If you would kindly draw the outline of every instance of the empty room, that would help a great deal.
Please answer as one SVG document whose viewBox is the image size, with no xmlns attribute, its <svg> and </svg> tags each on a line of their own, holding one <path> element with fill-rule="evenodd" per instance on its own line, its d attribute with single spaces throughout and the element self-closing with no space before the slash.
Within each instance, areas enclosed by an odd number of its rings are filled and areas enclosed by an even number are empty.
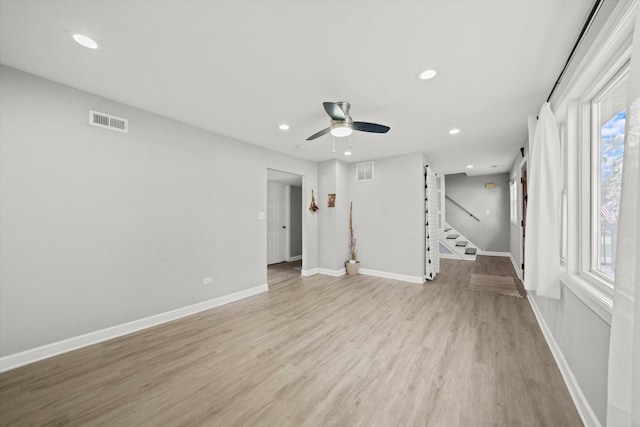
<svg viewBox="0 0 640 427">
<path fill-rule="evenodd" d="M 640 0 L 90 0 L 0 0 L 0 426 L 547 426 L 640 427 L 640 207 L 638 201 L 640 150 Z"/>
</svg>

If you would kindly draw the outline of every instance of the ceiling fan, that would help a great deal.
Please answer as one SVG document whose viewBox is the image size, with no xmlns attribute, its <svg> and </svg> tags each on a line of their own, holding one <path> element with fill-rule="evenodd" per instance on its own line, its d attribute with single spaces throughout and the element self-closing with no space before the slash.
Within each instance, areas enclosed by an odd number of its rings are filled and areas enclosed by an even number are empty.
<svg viewBox="0 0 640 427">
<path fill-rule="evenodd" d="M 344 101 L 339 102 L 324 102 L 323 105 L 325 110 L 331 119 L 330 127 L 322 130 L 310 136 L 305 140 L 313 140 L 328 133 L 338 137 L 342 137 L 350 135 L 353 130 L 375 133 L 384 133 L 388 132 L 390 128 L 384 125 L 365 122 L 354 121 L 349 114 L 350 104 Z"/>
</svg>

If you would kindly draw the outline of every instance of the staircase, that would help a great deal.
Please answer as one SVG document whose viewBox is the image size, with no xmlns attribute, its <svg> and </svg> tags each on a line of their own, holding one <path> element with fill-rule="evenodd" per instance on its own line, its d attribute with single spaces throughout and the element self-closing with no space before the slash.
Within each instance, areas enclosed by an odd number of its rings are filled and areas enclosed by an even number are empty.
<svg viewBox="0 0 640 427">
<path fill-rule="evenodd" d="M 480 251 L 477 247 L 447 223 L 445 223 L 443 231 L 440 235 L 440 258 L 457 259 L 476 261 L 476 256 Z"/>
</svg>

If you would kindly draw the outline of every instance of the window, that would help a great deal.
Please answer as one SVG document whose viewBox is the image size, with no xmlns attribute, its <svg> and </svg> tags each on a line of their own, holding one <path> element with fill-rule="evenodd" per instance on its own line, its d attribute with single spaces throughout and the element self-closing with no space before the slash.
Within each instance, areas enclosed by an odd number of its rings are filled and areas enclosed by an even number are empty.
<svg viewBox="0 0 640 427">
<path fill-rule="evenodd" d="M 606 14 L 602 8 L 595 19 L 603 24 L 601 31 L 594 35 L 594 42 L 578 47 L 581 63 L 567 76 L 556 100 L 554 113 L 560 129 L 563 171 L 562 214 L 561 253 L 560 265 L 562 270 L 561 281 L 575 295 L 607 323 L 611 323 L 616 262 L 617 227 L 620 198 L 620 181 L 624 151 L 624 127 L 627 90 L 637 2 L 611 2 L 612 9 Z M 623 257 L 618 253 L 618 265 Z"/>
<path fill-rule="evenodd" d="M 591 239 L 592 267 L 592 272 L 612 283 L 615 275 L 617 232 L 624 149 L 624 140 L 628 78 L 629 67 L 625 67 L 615 76 L 591 102 L 592 120 L 592 181 L 591 186 L 592 210 L 591 221 L 592 235 Z"/>
</svg>

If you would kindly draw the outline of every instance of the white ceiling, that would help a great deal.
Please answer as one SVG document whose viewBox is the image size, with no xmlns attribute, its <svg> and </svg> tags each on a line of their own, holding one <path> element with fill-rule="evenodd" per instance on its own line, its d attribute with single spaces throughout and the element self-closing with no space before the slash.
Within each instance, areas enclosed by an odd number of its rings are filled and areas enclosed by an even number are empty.
<svg viewBox="0 0 640 427">
<path fill-rule="evenodd" d="M 425 152 L 438 173 L 465 172 L 467 164 L 475 164 L 474 174 L 508 171 L 526 138 L 528 115 L 537 113 L 559 74 L 592 5 L 592 0 L 302 1 L 115 1 L 1 0 L 0 5 L 0 63 L 247 142 L 318 162 L 335 157 L 348 161 L 360 161 L 406 153 Z M 330 134 L 308 143 L 305 138 L 330 124 L 321 102 L 349 100 L 353 119 L 384 124 L 392 128 L 386 135 L 353 132 L 353 156 L 344 158 L 345 139 L 337 139 L 336 155 L 332 154 Z M 96 51 L 83 48 L 70 39 L 73 33 L 87 34 L 101 45 Z M 426 68 L 435 68 L 439 73 L 433 80 L 421 81 L 414 77 Z M 277 129 L 282 121 L 292 126 L 287 132 Z M 461 128 L 460 135 L 447 135 L 451 127 Z"/>
</svg>

